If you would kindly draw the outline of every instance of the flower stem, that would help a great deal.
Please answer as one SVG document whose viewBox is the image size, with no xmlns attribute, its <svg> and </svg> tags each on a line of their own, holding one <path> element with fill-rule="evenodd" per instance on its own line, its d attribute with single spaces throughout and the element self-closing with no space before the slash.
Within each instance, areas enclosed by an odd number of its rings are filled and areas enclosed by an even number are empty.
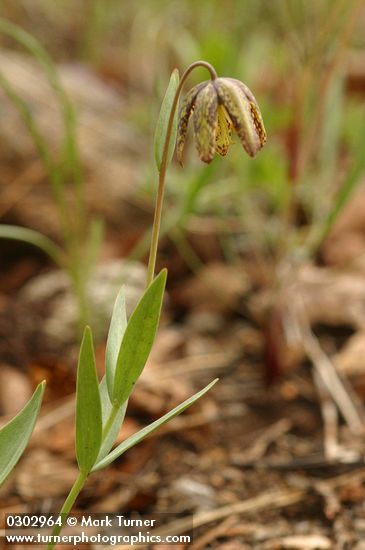
<svg viewBox="0 0 365 550">
<path fill-rule="evenodd" d="M 217 78 L 217 74 L 214 68 L 208 63 L 204 61 L 197 61 L 190 65 L 183 74 L 176 90 L 172 105 L 167 128 L 159 175 L 159 179 L 155 207 L 154 218 L 149 256 L 147 276 L 146 287 L 148 287 L 154 278 L 161 221 L 162 209 L 164 193 L 165 180 L 168 161 L 168 153 L 174 118 L 178 102 L 182 87 L 186 79 L 192 70 L 197 67 L 205 67 L 210 73 L 212 81 Z"/>
<path fill-rule="evenodd" d="M 54 537 L 59 535 L 62 529 L 64 523 L 76 499 L 83 487 L 88 477 L 88 473 L 84 473 L 80 472 L 63 505 L 61 510 L 59 514 L 62 518 L 62 525 L 56 525 L 53 530 L 51 536 Z M 52 550 L 56 547 L 56 542 L 52 542 L 47 545 L 47 550 Z"/>
</svg>

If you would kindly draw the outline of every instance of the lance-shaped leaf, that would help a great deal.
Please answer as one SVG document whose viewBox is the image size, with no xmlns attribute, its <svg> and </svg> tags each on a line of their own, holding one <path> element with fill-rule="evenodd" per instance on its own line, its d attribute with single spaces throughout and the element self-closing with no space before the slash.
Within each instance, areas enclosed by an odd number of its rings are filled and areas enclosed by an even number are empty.
<svg viewBox="0 0 365 550">
<path fill-rule="evenodd" d="M 167 272 L 164 268 L 160 273 L 148 287 L 135 309 L 127 325 L 119 352 L 115 374 L 113 390 L 113 404 L 121 405 L 127 400 L 147 361 L 156 333 L 161 309 L 167 274 Z"/>
<path fill-rule="evenodd" d="M 80 471 L 84 473 L 88 473 L 94 465 L 99 453 L 102 437 L 102 415 L 98 381 L 97 377 L 93 345 L 91 329 L 86 326 L 80 350 L 77 377 L 76 404 L 76 455 Z"/>
<path fill-rule="evenodd" d="M 102 410 L 103 438 L 97 459 L 98 462 L 107 455 L 112 447 L 117 437 L 123 423 L 128 403 L 128 400 L 121 406 L 109 428 L 107 432 L 105 430 L 113 408 L 109 396 L 107 386 L 106 377 L 104 376 L 99 386 L 99 391 L 101 400 Z"/>
<path fill-rule="evenodd" d="M 17 463 L 23 452 L 31 436 L 40 408 L 45 387 L 45 382 L 41 382 L 36 389 L 32 397 L 22 410 L 7 424 L 0 430 L 0 485 L 1 485 Z"/>
<path fill-rule="evenodd" d="M 111 402 L 113 398 L 113 391 L 114 377 L 119 353 L 122 341 L 127 324 L 125 293 L 124 287 L 122 287 L 119 292 L 115 303 L 109 330 L 106 348 L 105 367 L 106 365 L 106 377 L 107 387 L 110 399 Z"/>
<path fill-rule="evenodd" d="M 166 138 L 169 119 L 173 102 L 179 83 L 179 73 L 177 69 L 174 69 L 171 75 L 168 87 L 162 103 L 156 127 L 154 141 L 154 146 L 155 158 L 158 170 L 160 171 Z M 172 129 L 168 149 L 167 163 L 170 163 L 174 152 L 176 140 L 177 128 L 177 108 L 176 110 L 173 121 Z"/>
<path fill-rule="evenodd" d="M 131 436 L 124 441 L 119 445 L 110 453 L 104 458 L 96 463 L 93 469 L 95 471 L 104 468 L 129 449 L 137 444 L 161 426 L 173 418 L 181 413 L 195 402 L 211 389 L 214 384 L 219 380 L 216 379 L 200 391 L 189 398 L 157 420 Z"/>
</svg>

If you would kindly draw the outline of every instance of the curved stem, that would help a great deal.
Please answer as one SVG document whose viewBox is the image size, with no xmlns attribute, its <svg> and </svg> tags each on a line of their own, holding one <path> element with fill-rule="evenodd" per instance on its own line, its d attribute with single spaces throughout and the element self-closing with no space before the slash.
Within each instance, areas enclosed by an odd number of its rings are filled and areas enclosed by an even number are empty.
<svg viewBox="0 0 365 550">
<path fill-rule="evenodd" d="M 183 74 L 176 90 L 172 105 L 167 128 L 159 176 L 158 188 L 157 192 L 151 241 L 148 266 L 146 287 L 148 287 L 152 281 L 154 277 L 161 220 L 164 191 L 165 178 L 167 169 L 168 153 L 174 118 L 178 102 L 182 87 L 186 79 L 194 68 L 199 67 L 205 67 L 210 73 L 212 81 L 217 78 L 217 74 L 214 68 L 208 63 L 204 61 L 196 61 L 189 66 Z"/>
</svg>

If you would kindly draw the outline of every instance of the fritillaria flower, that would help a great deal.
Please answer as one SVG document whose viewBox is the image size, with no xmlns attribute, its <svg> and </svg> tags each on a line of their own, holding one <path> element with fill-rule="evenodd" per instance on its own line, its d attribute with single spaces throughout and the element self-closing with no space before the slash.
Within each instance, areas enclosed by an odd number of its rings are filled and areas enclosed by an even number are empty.
<svg viewBox="0 0 365 550">
<path fill-rule="evenodd" d="M 230 146 L 232 133 L 236 133 L 246 152 L 253 158 L 266 142 L 266 134 L 259 107 L 252 93 L 247 86 L 240 81 L 232 78 L 215 78 L 197 85 L 188 92 L 182 103 L 178 117 L 177 154 L 178 161 L 182 164 L 182 158 L 190 116 L 193 115 L 193 120 L 195 141 L 200 159 L 208 164 L 212 161 L 215 153 L 225 156 Z"/>
</svg>

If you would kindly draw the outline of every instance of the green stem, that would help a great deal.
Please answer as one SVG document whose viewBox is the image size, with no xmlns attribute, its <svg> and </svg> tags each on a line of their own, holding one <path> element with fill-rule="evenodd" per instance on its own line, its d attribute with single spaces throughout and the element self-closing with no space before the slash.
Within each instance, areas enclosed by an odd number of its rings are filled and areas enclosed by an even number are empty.
<svg viewBox="0 0 365 550">
<path fill-rule="evenodd" d="M 155 207 L 150 250 L 147 275 L 146 287 L 148 287 L 154 278 L 161 221 L 165 181 L 168 161 L 168 153 L 172 130 L 174 117 L 178 103 L 179 96 L 183 85 L 186 79 L 192 70 L 197 67 L 205 67 L 210 73 L 212 81 L 217 78 L 216 72 L 210 64 L 204 61 L 197 61 L 190 65 L 183 74 L 174 96 L 168 123 L 159 175 L 159 179 Z"/>
<path fill-rule="evenodd" d="M 89 472 L 86 473 L 80 472 L 63 505 L 61 510 L 59 514 L 62 518 L 62 525 L 56 525 L 52 532 L 52 536 L 56 536 L 59 535 L 63 527 L 64 521 L 66 520 L 69 513 L 75 501 L 82 489 L 88 477 Z M 102 444 L 109 433 L 120 407 L 114 405 L 111 411 L 108 419 L 103 429 L 102 438 Z M 47 550 L 53 550 L 57 542 L 48 543 Z"/>
<path fill-rule="evenodd" d="M 62 517 L 62 525 L 56 525 L 53 530 L 51 536 L 54 537 L 59 535 L 62 529 L 64 523 L 77 497 L 81 491 L 88 477 L 88 473 L 84 473 L 80 472 L 63 505 L 59 515 Z M 55 548 L 56 542 L 48 543 L 47 550 L 52 550 Z"/>
</svg>

